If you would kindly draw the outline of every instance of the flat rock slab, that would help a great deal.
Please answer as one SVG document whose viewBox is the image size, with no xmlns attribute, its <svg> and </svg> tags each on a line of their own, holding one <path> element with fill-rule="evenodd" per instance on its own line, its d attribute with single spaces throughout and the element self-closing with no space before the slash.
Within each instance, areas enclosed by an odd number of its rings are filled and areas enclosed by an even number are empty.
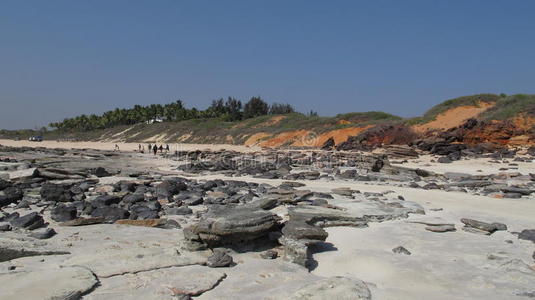
<svg viewBox="0 0 535 300">
<path fill-rule="evenodd" d="M 42 241 L 31 238 L 27 238 L 17 233 L 2 233 L 3 237 L 0 237 L 0 262 L 6 261 L 22 257 L 46 255 L 56 255 L 69 254 L 69 252 L 64 249 L 54 246 L 49 245 L 46 241 Z"/>
<path fill-rule="evenodd" d="M 92 270 L 99 278 L 130 273 L 134 273 L 168 267 L 179 266 L 185 266 L 199 264 L 204 264 L 207 260 L 199 253 L 183 252 L 182 250 L 170 248 L 150 248 L 132 247 L 134 248 L 117 250 L 108 249 L 92 253 L 78 255 L 63 262 L 63 266 L 83 266 Z"/>
<path fill-rule="evenodd" d="M 454 225 L 439 225 L 437 226 L 428 226 L 424 228 L 427 230 L 433 232 L 440 232 L 438 233 L 445 232 L 456 231 L 456 229 Z"/>
<path fill-rule="evenodd" d="M 19 299 L 45 299 L 49 300 L 66 299 L 79 299 L 85 293 L 91 290 L 98 282 L 92 272 L 85 268 L 81 267 L 67 267 L 63 268 L 53 268 L 29 272 L 14 272 L 0 275 L 0 282 L 2 282 L 2 287 L 0 290 L 0 299 L 4 300 Z"/>
<path fill-rule="evenodd" d="M 223 270 L 227 273 L 227 277 L 214 289 L 203 294 L 195 299 L 210 300 L 225 300 L 229 299 L 238 300 L 263 299 L 275 300 L 282 299 L 287 299 L 300 288 L 321 279 L 320 277 L 310 274 L 306 268 L 297 265 L 280 259 L 271 260 L 267 260 L 256 258 L 249 258 L 233 267 Z"/>
<path fill-rule="evenodd" d="M 372 299 L 370 291 L 365 283 L 361 280 L 343 277 L 332 277 L 309 284 L 297 291 L 290 299 L 293 300 L 317 300 L 330 299 L 365 300 Z"/>
<path fill-rule="evenodd" d="M 211 269 L 203 266 L 187 266 L 183 267 L 174 267 L 117 276 L 101 279 L 101 285 L 92 293 L 84 297 L 84 299 L 92 300 L 115 299 L 134 299 L 155 300 L 176 299 L 175 295 L 181 294 L 186 295 L 197 296 L 216 287 L 227 276 L 223 271 Z"/>
</svg>

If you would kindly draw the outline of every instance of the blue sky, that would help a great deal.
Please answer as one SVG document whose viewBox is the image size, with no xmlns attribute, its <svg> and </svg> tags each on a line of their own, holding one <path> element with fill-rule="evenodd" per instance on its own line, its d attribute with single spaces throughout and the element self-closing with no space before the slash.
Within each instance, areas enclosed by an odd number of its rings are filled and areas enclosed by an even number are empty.
<svg viewBox="0 0 535 300">
<path fill-rule="evenodd" d="M 483 92 L 506 93 L 535 93 L 535 1 L 450 0 L 392 1 L 223 1 L 22 1 L 1 0 L 0 5 L 0 128 L 30 128 L 79 114 L 101 113 L 116 107 L 129 107 L 135 104 L 167 103 L 181 98 L 189 107 L 206 108 L 214 98 L 233 96 L 243 100 L 259 95 L 271 102 L 287 102 L 304 112 L 314 110 L 325 116 L 354 111 L 380 110 L 404 116 L 419 115 L 435 104 L 453 97 Z"/>
</svg>

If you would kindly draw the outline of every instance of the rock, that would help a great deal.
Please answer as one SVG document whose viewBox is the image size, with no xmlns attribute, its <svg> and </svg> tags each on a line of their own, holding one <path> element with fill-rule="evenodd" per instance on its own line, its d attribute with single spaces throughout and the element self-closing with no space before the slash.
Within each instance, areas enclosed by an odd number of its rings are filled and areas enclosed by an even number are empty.
<svg viewBox="0 0 535 300">
<path fill-rule="evenodd" d="M 53 255 L 59 255 L 70 254 L 70 253 L 59 248 L 50 245 L 44 241 L 33 239 L 24 238 L 9 236 L 8 233 L 3 233 L 0 237 L 0 262 L 7 261 L 23 257 Z M 0 295 L 2 290 L 0 289 Z"/>
<path fill-rule="evenodd" d="M 519 240 L 520 239 L 531 241 L 535 243 L 535 229 L 525 229 L 527 230 L 522 230 L 518 236 Z"/>
<path fill-rule="evenodd" d="M 190 300 L 192 296 L 199 296 L 215 288 L 226 278 L 226 274 L 219 269 L 210 269 L 205 266 L 193 265 L 192 266 L 172 267 L 152 270 L 131 274 L 115 276 L 109 278 L 101 279 L 101 285 L 83 299 L 129 299 L 164 300 L 170 299 L 177 300 Z"/>
<path fill-rule="evenodd" d="M 0 179 L 0 191 L 1 191 L 7 188 L 12 186 L 12 183 L 6 180 Z"/>
<path fill-rule="evenodd" d="M 127 195 L 123 197 L 122 201 L 125 203 L 134 203 L 141 202 L 145 201 L 145 197 L 144 194 L 138 193 L 135 193 L 131 194 L 127 194 Z"/>
<path fill-rule="evenodd" d="M 272 250 L 268 250 L 266 251 L 261 253 L 260 256 L 261 258 L 266 259 L 276 259 L 278 257 L 278 253 L 276 251 Z"/>
<path fill-rule="evenodd" d="M 9 186 L 11 187 L 6 187 L 3 191 L 4 195 L 0 195 L 0 208 L 8 205 L 12 203 L 15 203 L 23 198 L 23 190 L 17 187 Z"/>
<path fill-rule="evenodd" d="M 54 221 L 59 222 L 63 222 L 72 220 L 76 218 L 77 216 L 77 211 L 76 207 L 72 206 L 59 205 L 52 209 L 51 213 L 51 217 Z"/>
<path fill-rule="evenodd" d="M 166 180 L 156 186 L 155 190 L 158 197 L 167 199 L 171 200 L 172 196 L 177 194 L 181 191 L 187 190 L 187 186 L 184 182 L 178 181 Z"/>
<path fill-rule="evenodd" d="M 177 208 L 176 207 L 170 208 L 165 211 L 167 215 L 189 215 L 193 213 L 192 209 L 186 206 L 182 206 Z"/>
<path fill-rule="evenodd" d="M 411 252 L 407 250 L 407 249 L 402 246 L 398 246 L 398 247 L 392 249 L 392 252 L 395 253 L 409 255 L 411 255 Z"/>
<path fill-rule="evenodd" d="M 340 187 L 342 188 L 337 188 L 330 190 L 335 194 L 336 194 L 347 197 L 352 197 L 352 196 L 354 192 L 351 188 Z"/>
<path fill-rule="evenodd" d="M 60 223 L 59 225 L 62 226 L 82 226 L 89 225 L 105 223 L 106 219 L 102 217 L 96 217 L 92 218 L 80 218 Z"/>
<path fill-rule="evenodd" d="M 37 239 L 46 239 L 50 238 L 56 234 L 56 232 L 54 229 L 50 228 L 44 228 L 42 229 L 36 230 L 31 233 L 30 236 Z"/>
<path fill-rule="evenodd" d="M 437 159 L 438 164 L 439 163 L 451 163 L 452 161 L 448 156 L 444 156 Z"/>
<path fill-rule="evenodd" d="M 210 256 L 207 260 L 207 266 L 211 268 L 226 267 L 230 267 L 233 263 L 233 258 L 229 255 L 227 254 L 223 251 L 215 251 L 213 255 Z"/>
<path fill-rule="evenodd" d="M 335 144 L 334 138 L 332 137 L 331 137 L 325 141 L 321 148 L 323 150 L 332 150 L 334 148 Z"/>
<path fill-rule="evenodd" d="M 103 196 L 99 196 L 91 201 L 91 204 L 96 207 L 104 207 L 109 206 L 113 204 L 118 204 L 121 200 L 121 198 L 117 196 L 113 195 L 101 195 Z"/>
<path fill-rule="evenodd" d="M 43 226 L 44 225 L 44 221 L 41 215 L 40 216 L 37 212 L 33 212 L 24 216 L 16 218 L 10 222 L 11 226 L 15 228 L 21 228 L 25 229 L 30 230 L 36 229 Z"/>
<path fill-rule="evenodd" d="M 97 285 L 98 281 L 90 270 L 80 267 L 73 267 L 53 268 L 41 270 L 12 272 L 1 275 L 3 286 L 0 292 L 0 299 L 47 299 L 51 300 L 62 299 L 77 299 Z"/>
<path fill-rule="evenodd" d="M 129 225 L 133 226 L 152 227 L 162 227 L 166 225 L 168 220 L 164 219 L 150 219 L 138 220 L 123 219 L 115 221 L 115 224 Z"/>
<path fill-rule="evenodd" d="M 70 187 L 63 185 L 49 183 L 45 183 L 41 188 L 40 193 L 41 197 L 44 201 L 61 202 L 72 202 L 72 195 L 70 189 Z"/>
<path fill-rule="evenodd" d="M 357 170 L 353 169 L 349 169 L 351 170 L 347 170 L 341 173 L 340 173 L 339 177 L 343 179 L 354 179 L 357 175 Z"/>
<path fill-rule="evenodd" d="M 12 231 L 10 230 L 12 229 L 11 226 L 9 224 L 0 224 L 0 232 Z"/>
<path fill-rule="evenodd" d="M 184 230 L 185 237 L 192 242 L 201 242 L 211 247 L 238 243 L 255 240 L 262 237 L 266 237 L 269 233 L 277 228 L 280 217 L 270 212 L 264 210 L 254 209 L 243 206 L 235 206 L 227 205 L 223 207 L 214 207 L 201 218 L 197 223 L 192 225 Z"/>
<path fill-rule="evenodd" d="M 278 201 L 276 197 L 265 197 L 258 199 L 248 203 L 248 206 L 252 208 L 252 209 L 256 209 L 269 210 L 276 207 L 278 205 Z"/>
<path fill-rule="evenodd" d="M 304 220 L 300 220 L 290 219 L 285 225 L 282 230 L 282 234 L 286 237 L 292 239 L 298 240 L 303 239 L 310 240 L 325 241 L 328 235 L 326 231 L 322 228 L 314 226 L 307 224 Z"/>
<path fill-rule="evenodd" d="M 94 172 L 95 176 L 100 177 L 98 178 L 105 177 L 111 176 L 111 175 L 107 170 L 102 167 L 97 167 Z"/>
<path fill-rule="evenodd" d="M 126 219 L 130 216 L 129 212 L 123 209 L 116 207 L 99 207 L 97 208 L 91 212 L 91 217 L 95 218 L 96 217 L 101 217 L 105 219 L 107 221 L 115 221 L 121 219 Z"/>
<path fill-rule="evenodd" d="M 456 230 L 454 225 L 439 225 L 437 226 L 428 226 L 424 228 L 427 230 L 433 232 L 445 232 L 456 231 Z"/>
<path fill-rule="evenodd" d="M 501 189 L 502 192 L 507 193 L 514 193 L 524 195 L 529 195 L 534 192 L 534 190 L 523 188 L 509 186 Z"/>
<path fill-rule="evenodd" d="M 290 298 L 292 300 L 316 300 L 333 299 L 356 300 L 371 300 L 372 296 L 370 291 L 365 283 L 361 280 L 337 276 L 317 281 L 303 287 L 293 294 Z"/>
<path fill-rule="evenodd" d="M 500 223 L 488 223 L 471 219 L 465 218 L 461 219 L 462 224 L 463 223 L 467 226 L 469 227 L 488 232 L 490 234 L 498 230 L 506 230 L 507 228 L 508 227 L 504 224 Z"/>
</svg>

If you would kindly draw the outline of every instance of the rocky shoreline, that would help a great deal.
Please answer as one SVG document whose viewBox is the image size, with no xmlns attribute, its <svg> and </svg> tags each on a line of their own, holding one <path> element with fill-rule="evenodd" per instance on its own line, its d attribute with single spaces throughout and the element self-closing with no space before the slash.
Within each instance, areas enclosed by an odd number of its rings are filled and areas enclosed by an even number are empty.
<svg viewBox="0 0 535 300">
<path fill-rule="evenodd" d="M 498 210 L 494 216 L 465 214 L 452 220 L 446 211 L 410 197 L 412 193 L 462 196 L 495 201 L 518 201 L 535 211 L 535 175 L 516 171 L 518 163 L 533 161 L 532 153 L 498 152 L 484 154 L 449 144 L 428 149 L 438 163 L 483 158 L 500 166 L 504 171 L 486 175 L 452 172 L 434 172 L 421 168 L 403 167 L 404 163 L 423 154 L 421 149 L 390 147 L 383 154 L 321 150 L 266 150 L 246 153 L 227 150 L 205 151 L 178 151 L 157 156 L 109 151 L 0 147 L 0 277 L 7 288 L 0 290 L 0 299 L 247 299 L 370 299 L 384 293 L 388 288 L 341 271 L 331 277 L 315 274 L 315 269 L 324 267 L 316 258 L 341 246 L 329 241 L 331 230 L 346 229 L 356 233 L 394 224 L 410 224 L 431 240 L 441 236 L 508 236 L 504 243 L 515 249 L 511 252 L 492 254 L 488 261 L 502 261 L 490 271 L 479 274 L 490 286 L 501 289 L 499 296 L 528 297 L 534 293 L 535 224 L 504 218 Z M 408 245 L 396 245 L 386 250 L 392 255 L 419 256 Z M 514 280 L 493 280 L 496 270 L 514 276 Z M 534 257 L 525 261 L 529 250 Z"/>
</svg>

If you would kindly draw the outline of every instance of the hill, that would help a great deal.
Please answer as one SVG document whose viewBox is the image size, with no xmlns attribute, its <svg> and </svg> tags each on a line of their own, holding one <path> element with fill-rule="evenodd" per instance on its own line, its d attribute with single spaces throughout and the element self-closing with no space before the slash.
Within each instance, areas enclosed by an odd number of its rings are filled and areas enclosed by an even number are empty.
<svg viewBox="0 0 535 300">
<path fill-rule="evenodd" d="M 333 117 L 321 117 L 314 114 L 306 115 L 292 112 L 291 106 L 282 105 L 276 109 L 289 109 L 290 113 L 282 114 L 268 113 L 266 109 L 262 115 L 245 118 L 229 118 L 222 100 L 205 111 L 187 110 L 190 116 L 195 116 L 188 119 L 163 122 L 140 122 L 87 130 L 61 128 L 45 132 L 28 130 L 20 131 L 0 131 L 0 138 L 27 138 L 32 135 L 42 135 L 49 140 L 119 141 L 147 143 L 221 143 L 255 145 L 270 147 L 292 146 L 297 147 L 322 147 L 325 143 L 339 145 L 353 137 L 351 147 L 357 142 L 371 148 L 386 144 L 404 144 L 419 139 L 442 138 L 446 135 L 455 135 L 454 141 L 467 143 L 534 144 L 533 134 L 535 125 L 535 95 L 518 94 L 514 95 L 477 94 L 448 100 L 431 108 L 422 117 L 407 119 L 378 111 L 339 114 Z M 80 116 L 65 121 L 80 125 Z M 150 115 L 151 120 L 158 115 Z M 122 110 L 128 113 L 134 110 Z M 116 114 L 121 116 L 121 109 Z M 113 120 L 109 116 L 105 120 Z"/>
</svg>

